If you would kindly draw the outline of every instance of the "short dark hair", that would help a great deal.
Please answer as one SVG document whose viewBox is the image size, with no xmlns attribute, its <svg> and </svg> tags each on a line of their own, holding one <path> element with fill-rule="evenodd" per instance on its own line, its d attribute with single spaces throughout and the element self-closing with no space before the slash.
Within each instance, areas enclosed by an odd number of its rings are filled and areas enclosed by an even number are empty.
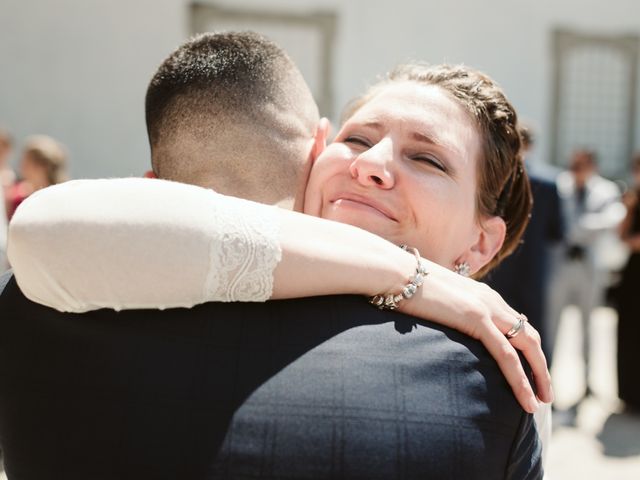
<svg viewBox="0 0 640 480">
<path fill-rule="evenodd" d="M 569 165 L 569 169 L 572 170 L 580 169 L 586 167 L 597 168 L 597 153 L 593 150 L 586 148 L 581 148 L 573 151 L 570 161 Z"/>
<path fill-rule="evenodd" d="M 149 84 L 146 96 L 146 119 L 154 172 L 158 177 L 215 188 L 223 193 L 245 196 L 253 200 L 275 203 L 290 195 L 294 191 L 302 161 L 303 141 L 313 138 L 319 115 L 311 94 L 298 69 L 286 53 L 273 42 L 254 32 L 204 33 L 191 39 L 174 51 L 160 66 Z"/>
<path fill-rule="evenodd" d="M 197 36 L 175 50 L 160 66 L 149 84 L 145 100 L 147 129 L 152 148 L 158 140 L 166 123 L 183 120 L 190 114 L 209 113 L 213 106 L 221 110 L 232 110 L 239 114 L 251 112 L 251 99 L 264 99 L 272 96 L 279 79 L 279 70 L 288 59 L 276 45 L 254 32 L 229 32 L 214 34 L 210 33 Z M 178 118 L 174 118 L 168 110 L 178 108 L 175 103 L 188 100 L 192 112 L 183 112 Z"/>
</svg>

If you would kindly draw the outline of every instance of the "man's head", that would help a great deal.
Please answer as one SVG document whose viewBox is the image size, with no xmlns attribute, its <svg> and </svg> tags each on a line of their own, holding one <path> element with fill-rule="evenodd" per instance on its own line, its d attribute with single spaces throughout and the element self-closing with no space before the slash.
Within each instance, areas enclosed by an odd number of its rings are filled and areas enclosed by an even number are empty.
<svg viewBox="0 0 640 480">
<path fill-rule="evenodd" d="M 314 147 L 314 139 L 319 120 L 318 110 L 307 85 L 292 60 L 274 43 L 251 31 L 199 35 L 181 46 L 162 63 L 149 84 L 146 97 L 146 117 L 154 174 L 161 178 L 213 188 L 222 193 L 241 196 L 266 203 L 277 203 L 293 196 L 304 164 Z"/>
<path fill-rule="evenodd" d="M 67 178 L 67 165 L 68 157 L 66 149 L 62 144 L 53 138 L 46 135 L 33 135 L 26 140 L 23 150 L 20 165 L 20 173 L 24 180 L 31 184 L 32 187 L 37 189 L 64 182 Z"/>
<path fill-rule="evenodd" d="M 573 175 L 575 182 L 578 187 L 583 187 L 592 175 L 596 172 L 597 168 L 595 152 L 588 150 L 578 150 L 573 153 L 570 163 L 569 168 Z"/>
<path fill-rule="evenodd" d="M 531 150 L 533 149 L 535 142 L 535 136 L 534 132 L 531 127 L 525 124 L 521 124 L 519 131 L 521 140 L 522 150 L 522 154 L 525 155 Z"/>
</svg>

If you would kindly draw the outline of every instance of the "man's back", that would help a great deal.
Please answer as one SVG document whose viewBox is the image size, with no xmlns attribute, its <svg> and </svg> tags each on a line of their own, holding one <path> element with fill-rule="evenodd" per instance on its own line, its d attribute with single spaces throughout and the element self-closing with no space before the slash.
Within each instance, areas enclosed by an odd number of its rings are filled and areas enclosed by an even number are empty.
<svg viewBox="0 0 640 480">
<path fill-rule="evenodd" d="M 62 314 L 32 303 L 22 296 L 12 279 L 0 298 L 0 381 L 0 434 L 9 478 L 138 478 L 536 478 L 540 475 L 539 442 L 531 417 L 521 410 L 493 360 L 479 343 L 445 328 L 426 323 L 414 326 L 410 317 L 373 310 L 359 297 L 330 297 L 252 304 L 207 304 L 190 310 L 110 312 L 105 310 L 81 315 Z"/>
</svg>

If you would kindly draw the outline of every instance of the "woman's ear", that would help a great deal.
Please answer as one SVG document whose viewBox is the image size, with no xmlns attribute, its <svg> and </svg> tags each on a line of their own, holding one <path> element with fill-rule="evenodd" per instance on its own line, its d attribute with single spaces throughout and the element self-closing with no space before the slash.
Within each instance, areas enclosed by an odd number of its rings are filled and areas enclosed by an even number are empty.
<svg viewBox="0 0 640 480">
<path fill-rule="evenodd" d="M 471 275 L 477 272 L 488 263 L 498 253 L 504 242 L 506 234 L 506 223 L 500 216 L 494 216 L 484 219 L 480 222 L 478 236 L 475 243 L 462 255 L 457 263 L 466 262 L 470 265 Z"/>
</svg>

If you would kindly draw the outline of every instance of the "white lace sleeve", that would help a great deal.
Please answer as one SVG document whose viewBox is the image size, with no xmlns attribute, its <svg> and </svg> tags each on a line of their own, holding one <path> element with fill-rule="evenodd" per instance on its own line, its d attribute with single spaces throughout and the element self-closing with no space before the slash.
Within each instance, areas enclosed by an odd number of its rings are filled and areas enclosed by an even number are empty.
<svg viewBox="0 0 640 480">
<path fill-rule="evenodd" d="M 273 272 L 281 258 L 278 217 L 275 207 L 217 194 L 210 190 L 168 181 L 130 178 L 126 179 L 72 181 L 39 191 L 24 202 L 14 216 L 9 229 L 9 257 L 18 282 L 25 295 L 37 302 L 63 311 L 80 312 L 102 308 L 120 309 L 189 307 L 209 301 L 264 301 L 270 298 L 273 288 Z"/>
<path fill-rule="evenodd" d="M 212 210 L 213 219 L 209 251 L 210 266 L 204 287 L 203 297 L 209 300 L 229 302 L 234 301 L 267 301 L 273 292 L 273 272 L 281 258 L 282 253 L 279 242 L 279 224 L 273 208 L 247 201 L 240 201 L 236 198 L 217 195 L 219 200 Z"/>
</svg>

